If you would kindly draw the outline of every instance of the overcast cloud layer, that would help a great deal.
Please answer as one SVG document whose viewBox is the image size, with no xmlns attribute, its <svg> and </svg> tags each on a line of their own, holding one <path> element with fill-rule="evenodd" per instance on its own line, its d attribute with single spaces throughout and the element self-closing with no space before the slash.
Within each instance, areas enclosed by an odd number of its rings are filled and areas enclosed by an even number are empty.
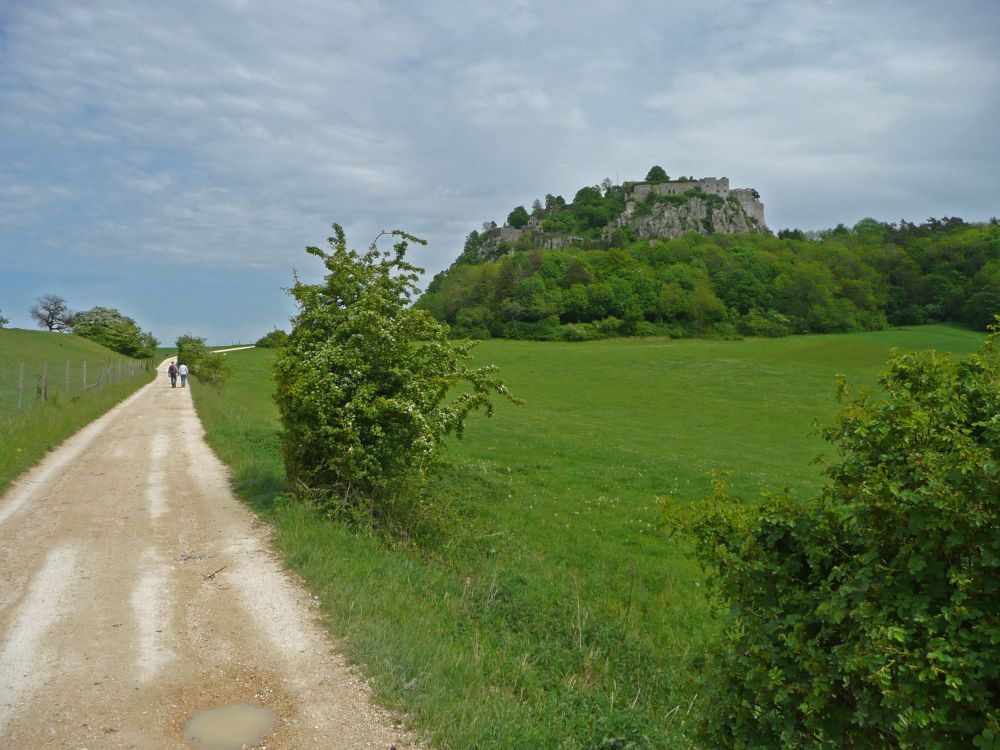
<svg viewBox="0 0 1000 750">
<path fill-rule="evenodd" d="M 275 325 L 286 328 L 292 304 L 282 292 L 296 267 L 305 279 L 319 278 L 318 264 L 302 248 L 324 242 L 333 221 L 343 223 L 354 246 L 367 245 L 381 229 L 401 228 L 430 240 L 412 259 L 433 273 L 451 264 L 469 231 L 549 192 L 571 197 L 583 185 L 642 178 L 654 162 L 673 175 L 722 176 L 760 191 L 771 228 L 823 229 L 869 216 L 886 221 L 953 215 L 979 222 L 999 213 L 1000 179 L 1000 14 L 995 3 L 763 2 L 565 2 L 204 0 L 167 2 L 0 0 L 0 311 L 17 326 L 32 327 L 26 310 L 41 293 L 61 293 L 75 310 L 100 305 L 117 307 L 168 343 L 187 330 L 219 343 L 254 340 Z"/>
</svg>

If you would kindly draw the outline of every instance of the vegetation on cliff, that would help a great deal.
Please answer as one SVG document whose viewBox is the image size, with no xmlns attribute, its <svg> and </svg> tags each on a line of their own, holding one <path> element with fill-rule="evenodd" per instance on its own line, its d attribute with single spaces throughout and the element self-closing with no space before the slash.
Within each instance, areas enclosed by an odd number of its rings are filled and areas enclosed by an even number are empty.
<svg viewBox="0 0 1000 750">
<path fill-rule="evenodd" d="M 435 276 L 416 305 L 451 325 L 457 336 L 573 340 L 632 335 L 717 336 L 755 335 L 772 336 L 809 332 L 847 332 L 929 322 L 959 322 L 983 329 L 1000 309 L 1000 228 L 995 220 L 985 225 L 967 223 L 957 218 L 931 219 L 921 224 L 886 224 L 868 218 L 855 225 L 807 235 L 798 230 L 781 231 L 777 237 L 758 234 L 688 234 L 666 241 L 629 239 L 624 231 L 604 241 L 583 242 L 558 249 L 531 246 L 526 232 L 519 246 L 484 253 L 485 235 L 471 232 L 463 255 L 447 270 Z M 578 230 L 599 213 L 610 215 L 617 209 L 613 192 L 594 189 L 593 203 L 553 215 L 571 214 Z M 558 197 L 547 196 L 546 205 L 558 205 Z"/>
<path fill-rule="evenodd" d="M 518 250 L 575 246 L 589 248 L 625 245 L 638 239 L 668 239 L 692 230 L 702 234 L 744 232 L 769 233 L 761 220 L 747 213 L 736 194 L 718 193 L 719 187 L 728 185 L 728 179 L 706 178 L 700 181 L 688 176 L 672 180 L 661 167 L 654 165 L 643 182 L 614 184 L 606 177 L 600 185 L 586 186 L 577 191 L 570 204 L 560 195 L 546 194 L 544 201 L 534 200 L 530 213 L 523 205 L 516 206 L 508 215 L 502 229 L 494 222 L 483 222 L 482 231 L 474 230 L 467 237 L 459 263 L 476 263 L 497 258 Z M 672 183 L 670 190 L 661 190 L 668 183 Z M 658 219 L 650 226 L 650 216 Z"/>
</svg>

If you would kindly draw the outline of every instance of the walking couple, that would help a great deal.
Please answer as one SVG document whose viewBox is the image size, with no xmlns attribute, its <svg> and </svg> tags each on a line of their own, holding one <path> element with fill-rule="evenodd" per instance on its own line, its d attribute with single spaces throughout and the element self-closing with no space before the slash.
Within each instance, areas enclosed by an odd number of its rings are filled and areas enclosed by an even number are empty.
<svg viewBox="0 0 1000 750">
<path fill-rule="evenodd" d="M 177 377 L 180 376 L 182 388 L 186 387 L 186 383 L 189 371 L 187 364 L 180 364 L 179 368 L 172 360 L 167 371 L 171 382 L 171 386 L 175 388 L 177 384 Z"/>
</svg>

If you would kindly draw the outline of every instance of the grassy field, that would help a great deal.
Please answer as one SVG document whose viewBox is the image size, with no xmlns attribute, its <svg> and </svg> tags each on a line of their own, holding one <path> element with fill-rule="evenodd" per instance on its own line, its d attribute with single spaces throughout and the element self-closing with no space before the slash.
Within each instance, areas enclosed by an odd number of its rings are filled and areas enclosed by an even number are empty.
<svg viewBox="0 0 1000 750">
<path fill-rule="evenodd" d="M 493 420 L 473 419 L 464 440 L 449 445 L 450 466 L 433 483 L 443 511 L 437 527 L 415 529 L 412 539 L 390 543 L 327 523 L 314 512 L 284 501 L 280 441 L 269 376 L 272 352 L 253 350 L 228 354 L 235 373 L 224 391 L 196 388 L 194 394 L 212 446 L 232 468 L 237 491 L 275 528 L 277 545 L 321 601 L 328 626 L 343 639 L 345 653 L 369 675 L 384 703 L 406 711 L 435 746 L 454 748 L 623 748 L 688 747 L 691 716 L 700 710 L 697 681 L 705 644 L 717 628 L 701 595 L 701 575 L 681 546 L 664 539 L 658 503 L 694 503 L 707 489 L 710 469 L 726 470 L 736 490 L 749 497 L 763 489 L 791 488 L 799 496 L 817 490 L 823 475 L 813 460 L 825 447 L 812 430 L 835 414 L 835 376 L 840 372 L 857 385 L 874 385 L 890 348 L 932 348 L 962 354 L 975 350 L 984 337 L 958 328 L 934 326 L 864 334 L 737 341 L 630 339 L 574 344 L 490 341 L 476 348 L 479 361 L 496 363 L 524 406 L 501 403 Z"/>
<path fill-rule="evenodd" d="M 0 492 L 4 491 L 13 479 L 40 459 L 51 449 L 152 378 L 154 372 L 141 370 L 138 363 L 90 341 L 73 335 L 15 329 L 0 329 Z M 43 373 L 47 376 L 47 400 L 40 399 Z M 19 385 L 21 408 L 18 413 Z"/>
</svg>

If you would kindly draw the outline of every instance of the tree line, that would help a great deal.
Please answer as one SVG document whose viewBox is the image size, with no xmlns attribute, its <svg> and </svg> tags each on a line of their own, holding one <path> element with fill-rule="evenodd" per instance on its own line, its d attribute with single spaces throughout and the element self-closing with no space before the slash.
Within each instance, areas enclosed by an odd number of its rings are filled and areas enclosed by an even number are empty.
<svg viewBox="0 0 1000 750">
<path fill-rule="evenodd" d="M 491 260 L 469 252 L 468 244 L 478 245 L 481 235 L 473 231 L 462 256 L 451 267 L 435 276 L 416 305 L 451 325 L 456 337 L 572 340 L 634 335 L 705 336 L 781 336 L 796 333 L 848 332 L 933 322 L 958 322 L 984 330 L 1000 307 L 1000 227 L 995 219 L 984 225 L 947 217 L 918 224 L 903 221 L 896 225 L 865 218 L 849 229 L 843 225 L 816 234 L 784 229 L 777 236 L 718 234 L 707 237 L 692 233 L 666 241 L 644 241 L 550 250 L 542 248 L 513 249 Z"/>
</svg>

